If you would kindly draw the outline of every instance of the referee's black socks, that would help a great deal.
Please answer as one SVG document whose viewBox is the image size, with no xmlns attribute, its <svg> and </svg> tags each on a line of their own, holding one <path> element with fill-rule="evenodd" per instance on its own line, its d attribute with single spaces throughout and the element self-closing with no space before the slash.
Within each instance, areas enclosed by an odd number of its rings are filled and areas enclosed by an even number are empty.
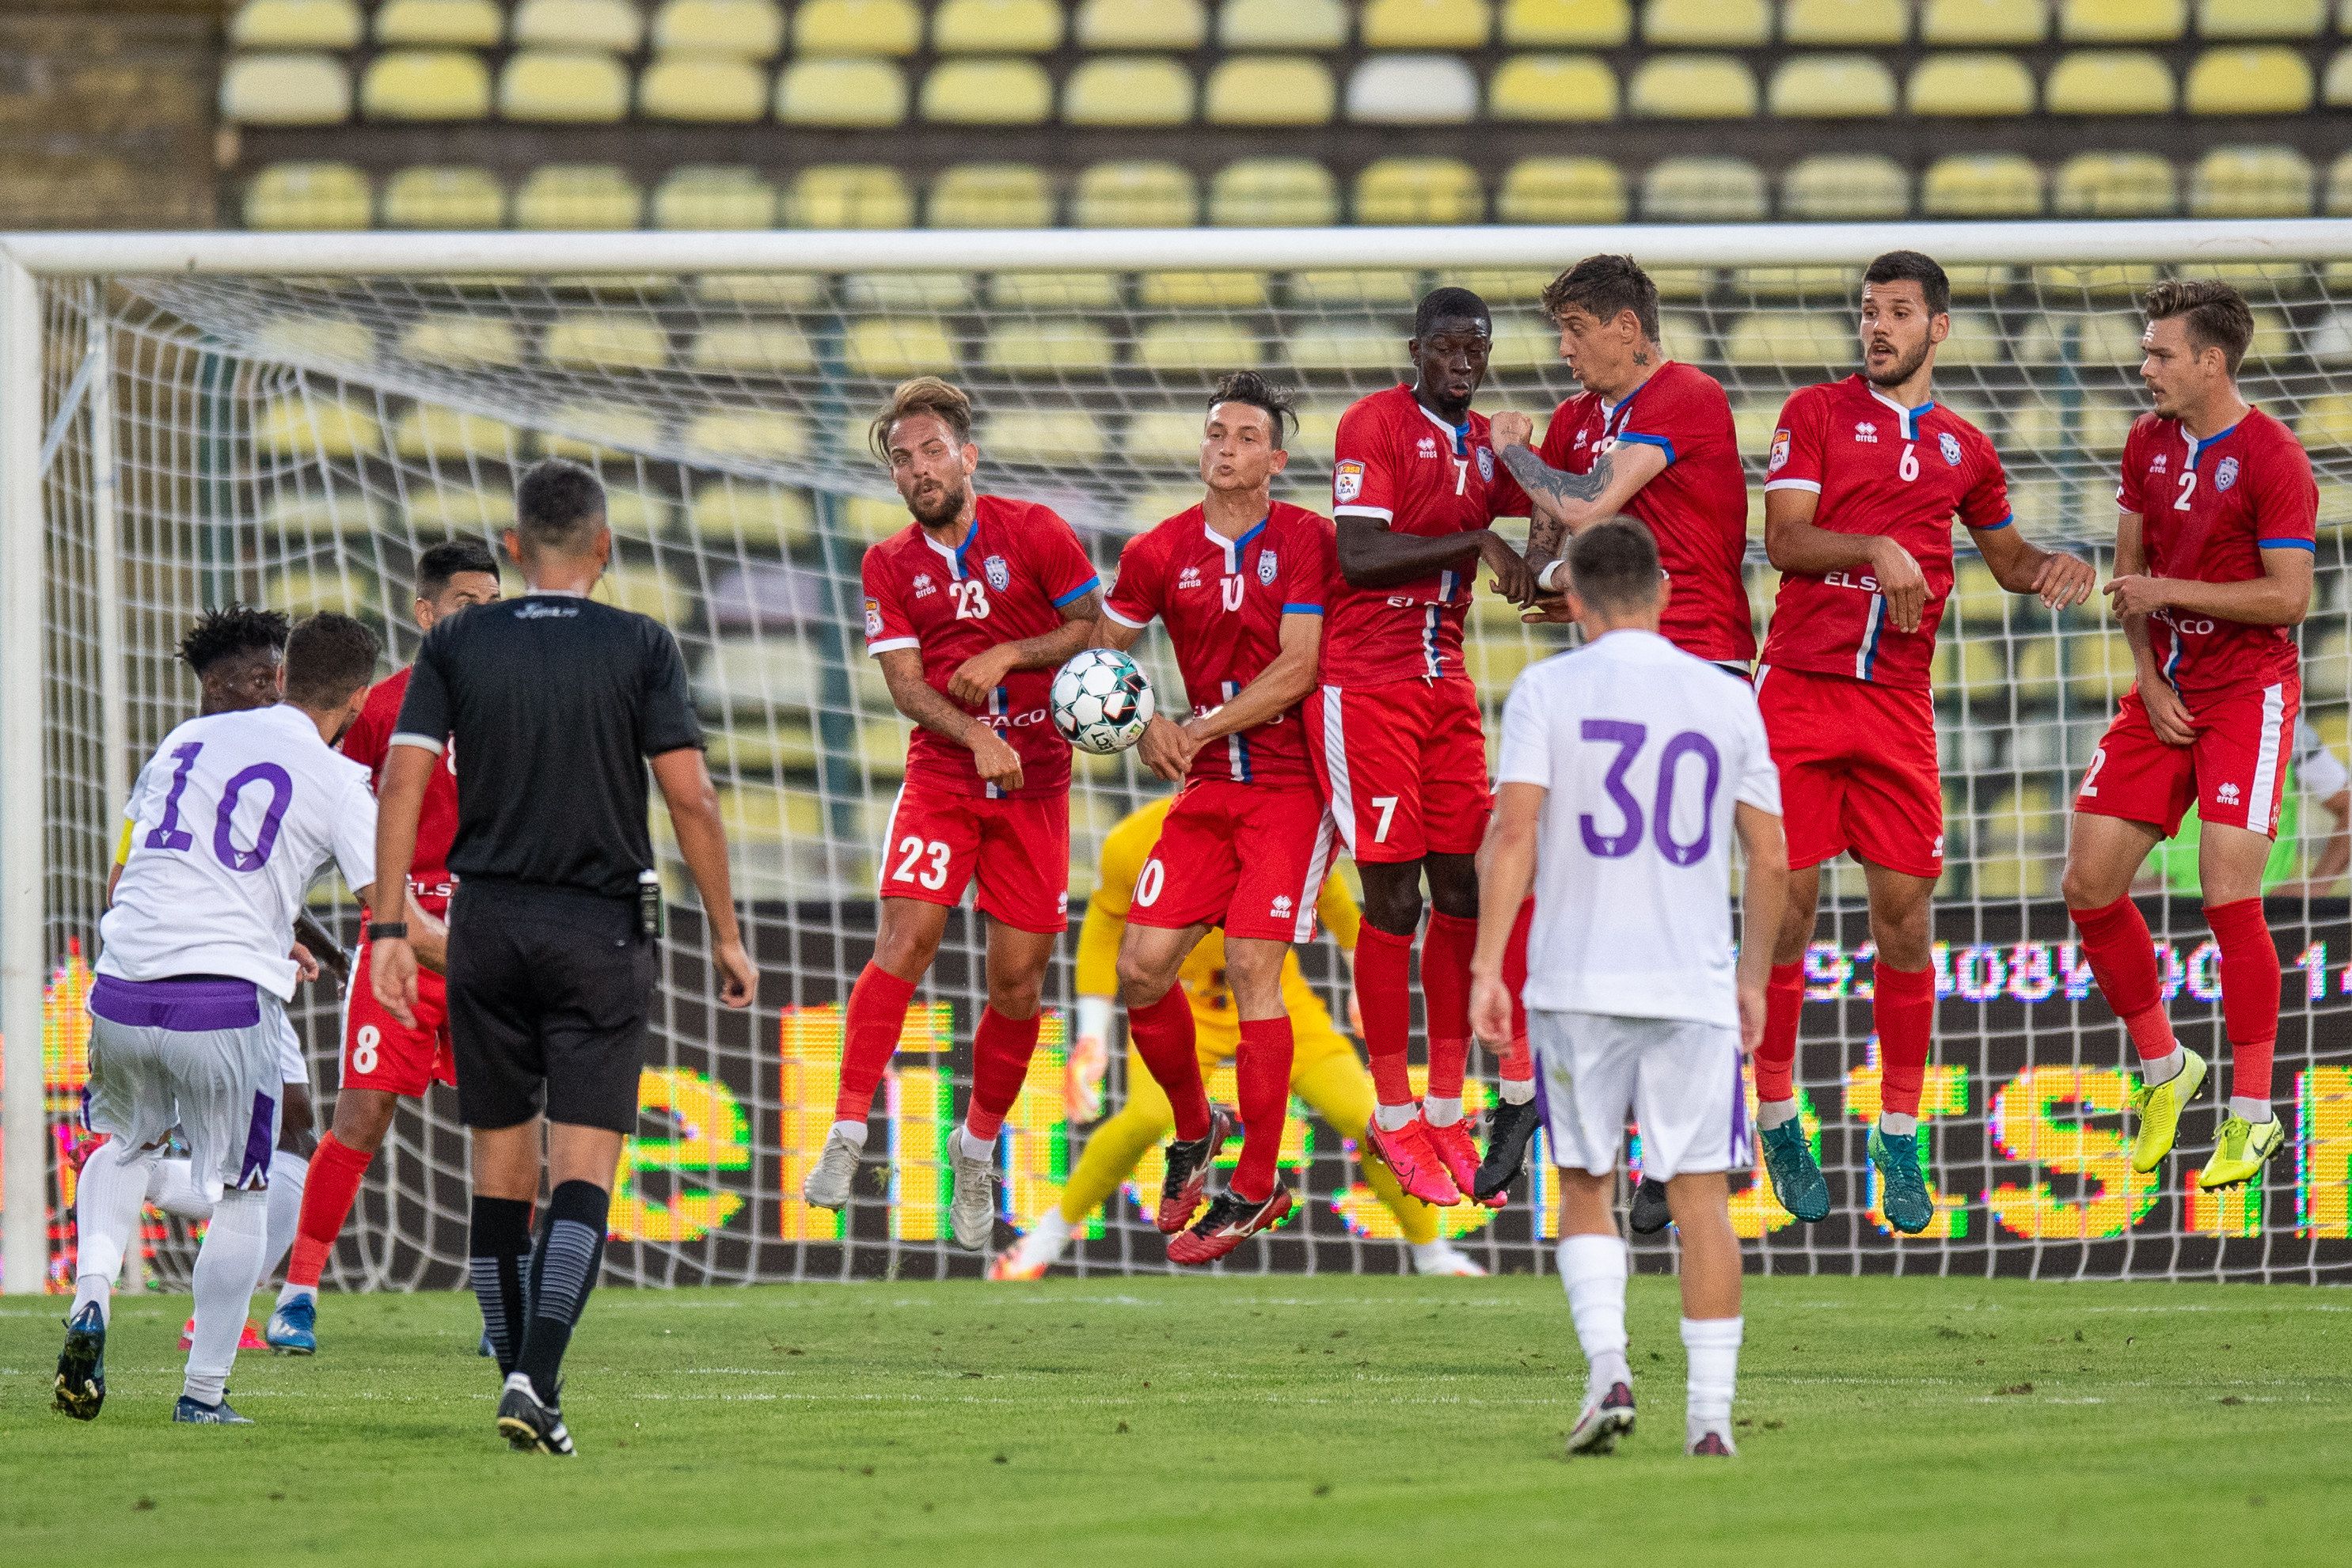
<svg viewBox="0 0 2352 1568">
<path fill-rule="evenodd" d="M 469 1274 L 501 1378 L 514 1370 L 527 1315 L 525 1270 L 531 1246 L 531 1204 L 528 1201 L 476 1195 L 472 1197 L 469 1239 Z"/>
<path fill-rule="evenodd" d="M 571 1336 L 599 1273 L 606 1232 L 610 1192 L 587 1181 L 572 1180 L 554 1187 L 541 1225 L 531 1267 L 529 1320 L 513 1368 L 527 1375 L 541 1401 L 554 1404 L 561 1365 Z"/>
</svg>

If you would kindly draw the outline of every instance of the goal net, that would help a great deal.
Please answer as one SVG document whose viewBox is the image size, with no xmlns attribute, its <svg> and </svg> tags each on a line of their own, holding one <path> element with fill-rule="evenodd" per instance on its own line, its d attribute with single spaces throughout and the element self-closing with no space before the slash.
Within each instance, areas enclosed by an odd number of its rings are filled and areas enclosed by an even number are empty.
<svg viewBox="0 0 2352 1568">
<path fill-rule="evenodd" d="M 431 543 L 499 528 L 520 466 L 545 454 L 578 457 L 604 478 L 619 547 L 604 593 L 671 626 L 690 659 L 762 994 L 748 1017 L 717 1007 L 690 883 L 657 821 L 674 921 L 637 1132 L 624 1155 L 607 1268 L 635 1283 L 940 1275 L 980 1267 L 946 1239 L 944 1139 L 967 1086 L 980 930 L 959 914 L 885 1085 L 865 1176 L 845 1218 L 803 1207 L 797 1193 L 830 1119 L 844 999 L 871 946 L 880 843 L 907 734 L 859 641 L 858 558 L 906 517 L 863 443 L 867 417 L 899 378 L 936 371 L 971 388 L 981 413 L 982 487 L 1055 505 L 1108 570 L 1128 535 L 1194 500 L 1202 396 L 1218 372 L 1253 365 L 1299 389 L 1305 418 L 1280 494 L 1327 511 L 1331 439 L 1348 402 L 1403 377 L 1412 301 L 1440 281 L 1479 289 L 1496 312 L 1493 369 L 1478 406 L 1544 414 L 1574 389 L 1535 299 L 1552 272 L 1594 249 L 1630 249 L 1661 283 L 1665 348 L 1727 385 L 1751 476 L 1748 593 L 1760 629 L 1776 583 L 1760 549 L 1762 460 L 1784 395 L 1853 368 L 1857 266 L 1892 236 L 1848 228 L 1710 230 L 798 235 L 26 237 L 0 240 L 6 277 L 0 623 L 9 690 L 0 705 L 0 1019 L 8 1029 L 8 1288 L 70 1260 L 69 1123 L 88 1066 L 81 1002 L 128 779 L 197 695 L 172 647 L 200 610 L 229 601 L 354 612 L 381 629 L 391 662 L 414 656 L 413 563 Z M 1937 671 L 1949 856 L 1936 910 L 1939 1046 L 1926 1093 L 1940 1211 L 1926 1237 L 1897 1241 L 1881 1222 L 1862 1148 L 1879 1090 L 1870 1019 L 1871 951 L 1856 867 L 1828 873 L 1799 1061 L 1804 1117 L 1840 1201 L 1828 1223 L 1796 1224 L 1759 1178 L 1738 1182 L 1737 1223 L 1768 1270 L 2352 1279 L 2352 954 L 2343 878 L 2309 885 L 2347 802 L 2316 799 L 2294 767 L 2269 905 L 2288 973 L 2276 1085 L 2292 1146 L 2256 1190 L 2194 1193 L 2194 1156 L 2135 1176 L 2124 1128 L 2131 1051 L 2092 985 L 2056 894 L 2070 790 L 2131 669 L 2120 633 L 2096 604 L 2063 615 L 2000 591 L 1964 538 Z M 2318 591 L 2302 635 L 2308 727 L 2342 757 L 2352 683 L 2345 617 L 2352 483 L 2352 224 L 1949 227 L 1915 236 L 1950 265 L 1958 295 L 1937 391 L 1999 444 L 2026 533 L 2107 557 L 2116 457 L 2139 408 L 2137 291 L 2162 275 L 2227 276 L 2256 304 L 2247 394 L 2298 431 L 2322 474 Z M 345 1289 L 447 1285 L 463 1277 L 465 1152 L 449 1095 L 403 1109 L 329 1275 Z M 1226 1269 L 1402 1270 L 1407 1224 L 1365 1185 L 1355 1134 L 1297 1107 L 1283 1156 L 1298 1218 Z M 1022 1228 L 1061 1200 L 1091 1129 L 1065 1110 L 1075 939 L 1054 965 L 1043 1043 L 1002 1147 L 1003 1218 Z M 2216 954 L 2196 898 L 2193 843 L 2172 843 L 2144 883 L 2173 1016 L 2190 1046 L 2221 1054 Z M 1078 1224 L 1066 1264 L 1086 1272 L 1165 1269 L 1150 1216 L 1161 1139 L 1120 1124 L 1141 1160 Z M 1080 758 L 1071 803 L 1073 933 L 1108 831 L 1164 789 L 1129 757 Z M 1436 1228 L 1490 1270 L 1543 1270 L 1559 1219 L 1549 1178 L 1504 1211 L 1445 1210 Z M 1468 663 L 1494 714 L 1517 671 L 1568 642 L 1482 593 L 1472 612 Z M 298 1002 L 323 1108 L 337 1068 L 337 998 L 323 982 Z M 149 1214 L 149 1267 L 183 1281 L 193 1254 L 184 1227 Z M 1347 965 L 1327 936 L 1304 959 L 1343 1030 Z M 348 891 L 328 883 L 311 900 L 328 924 L 356 933 Z M 1138 651 L 1163 691 L 1176 688 L 1156 632 Z M 1123 1104 L 1129 1071 L 1115 1030 L 1107 1107 Z"/>
</svg>

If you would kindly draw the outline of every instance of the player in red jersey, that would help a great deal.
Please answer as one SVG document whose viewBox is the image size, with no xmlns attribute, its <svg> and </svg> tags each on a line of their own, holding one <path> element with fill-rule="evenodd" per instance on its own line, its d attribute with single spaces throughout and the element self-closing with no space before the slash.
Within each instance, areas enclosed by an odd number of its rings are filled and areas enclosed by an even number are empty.
<svg viewBox="0 0 2352 1568">
<path fill-rule="evenodd" d="M 988 999 L 973 1033 L 974 1082 L 964 1120 L 950 1138 L 951 1231 L 960 1246 L 979 1250 L 989 1242 L 995 1217 L 994 1146 L 1034 1053 L 1044 972 L 1067 921 L 1069 749 L 1051 723 L 1047 695 L 1055 670 L 1083 647 L 1099 606 L 1099 579 L 1070 525 L 1045 506 L 974 493 L 971 481 L 979 459 L 967 394 L 936 377 L 902 382 L 871 428 L 871 441 L 913 517 L 908 528 L 866 550 L 862 565 L 867 653 L 878 660 L 898 709 L 916 726 L 883 848 L 876 947 L 849 996 L 835 1124 L 803 1189 L 810 1205 L 838 1210 L 847 1202 L 877 1087 L 899 1039 L 914 988 L 931 965 L 951 911 L 976 879 L 978 908 L 988 919 L 985 973 Z"/>
<path fill-rule="evenodd" d="M 1298 705 L 1317 683 L 1327 591 L 1334 572 L 1333 526 L 1317 513 L 1270 499 L 1271 479 L 1286 466 L 1286 427 L 1296 419 L 1289 399 L 1253 372 L 1225 376 L 1209 398 L 1200 459 L 1206 497 L 1129 542 L 1092 641 L 1126 651 L 1156 616 L 1165 624 L 1192 709 L 1185 722 L 1156 715 L 1139 743 L 1140 758 L 1161 778 L 1182 784 L 1137 883 L 1118 964 L 1133 1046 L 1167 1095 L 1176 1121 L 1156 1224 L 1172 1235 L 1192 1221 L 1228 1127 L 1210 1108 L 1200 1072 L 1191 999 L 1175 983 L 1185 958 L 1212 927 L 1220 927 L 1241 1032 L 1236 1061 L 1244 1146 L 1226 1189 L 1168 1249 L 1172 1262 L 1201 1265 L 1221 1257 L 1290 1212 L 1292 1198 L 1275 1170 L 1288 1103 L 1294 1040 L 1282 984 L 1290 945 L 1313 939 L 1316 904 L 1331 861 L 1332 826 L 1309 761 Z"/>
<path fill-rule="evenodd" d="M 1522 606 L 1533 599 L 1532 574 L 1521 554 L 1489 526 L 1497 517 L 1527 515 L 1529 504 L 1490 448 L 1486 420 L 1468 406 L 1485 376 L 1492 338 L 1488 308 L 1474 292 L 1445 287 L 1421 300 L 1409 345 L 1417 380 L 1360 399 L 1341 416 L 1335 446 L 1334 504 L 1339 577 L 1328 607 L 1321 685 L 1306 705 L 1309 743 L 1339 829 L 1363 878 L 1365 923 L 1357 950 L 1357 983 L 1378 1106 L 1368 1139 L 1412 1195 L 1449 1206 L 1473 1186 L 1479 1156 L 1460 1113 L 1467 1053 L 1469 966 L 1477 921 L 1475 861 L 1491 808 L 1478 692 L 1462 667 L 1461 644 L 1474 569 L 1485 561 L 1503 596 Z M 1421 967 L 1429 1048 L 1428 1099 L 1416 1106 L 1407 1073 L 1412 941 L 1421 923 L 1424 876 L 1433 907 Z"/>
<path fill-rule="evenodd" d="M 2207 1061 L 2175 1040 L 2163 1003 L 2147 923 L 2128 896 L 2132 880 L 2156 843 L 2174 833 L 2192 803 L 2200 821 L 2198 877 L 2219 952 L 2224 1028 L 2232 1060 L 2229 1108 L 2198 1185 L 2207 1190 L 2250 1181 L 2284 1142 L 2271 1100 L 2282 969 L 2261 900 L 2302 691 L 2293 628 L 2305 618 L 2313 591 L 2317 493 L 2308 456 L 2284 424 L 2244 401 L 2234 380 L 2254 330 L 2251 310 L 2237 290 L 2220 280 L 2159 283 L 2147 296 L 2142 375 L 2155 403 L 2132 427 L 2122 459 L 2115 575 L 2105 590 L 2134 653 L 2137 676 L 2086 769 L 2075 800 L 2063 893 L 2102 993 L 2128 1030 L 2141 1061 L 2134 1168 L 2153 1172 L 2173 1146 L 2179 1117 L 2206 1077 Z"/>
<path fill-rule="evenodd" d="M 1801 960 L 1816 925 L 1820 864 L 1846 851 L 1864 866 L 1874 948 L 1874 1013 L 1883 1065 L 1882 1113 L 1867 1145 L 1888 1224 L 1908 1235 L 1924 1230 L 1934 1216 L 1917 1140 L 1919 1097 L 1931 1046 L 1936 995 L 1928 906 L 1943 865 L 1942 799 L 1929 678 L 1937 630 L 1954 574 L 1951 527 L 1957 517 L 2000 586 L 2059 610 L 2084 602 L 2096 581 L 2088 562 L 2025 542 L 2012 524 L 2001 465 L 1987 437 L 1930 396 L 1936 348 L 1950 332 L 1948 281 L 1939 265 L 1916 251 L 1880 256 L 1865 270 L 1860 317 L 1861 374 L 1797 391 L 1784 406 L 1769 453 L 1766 487 L 1768 558 L 1784 574 L 1755 683 L 1783 787 L 1791 873 L 1755 1071 L 1764 1154 L 1780 1202 L 1801 1219 L 1824 1218 L 1830 1195 L 1800 1126 L 1793 1086 L 1795 1046 L 1805 987 Z"/>
<path fill-rule="evenodd" d="M 422 1098 L 432 1082 L 455 1082 L 442 975 L 420 970 L 414 1026 L 402 1024 L 376 1001 L 371 981 L 370 947 L 362 946 L 346 993 L 341 1076 L 331 1128 L 312 1156 L 286 1278 L 265 1334 L 271 1348 L 283 1354 L 314 1354 L 316 1301 L 320 1276 L 401 1097 Z M 420 633 L 467 607 L 498 601 L 501 588 L 496 558 L 479 542 L 453 540 L 430 548 L 418 558 L 413 612 Z M 419 817 L 416 859 L 407 880 L 415 905 L 438 919 L 445 919 L 454 887 L 446 862 L 457 823 L 454 753 L 444 751 L 445 766 L 433 770 Z M 362 765 L 380 787 L 391 737 L 411 673 L 405 667 L 375 685 L 340 747 Z"/>
</svg>

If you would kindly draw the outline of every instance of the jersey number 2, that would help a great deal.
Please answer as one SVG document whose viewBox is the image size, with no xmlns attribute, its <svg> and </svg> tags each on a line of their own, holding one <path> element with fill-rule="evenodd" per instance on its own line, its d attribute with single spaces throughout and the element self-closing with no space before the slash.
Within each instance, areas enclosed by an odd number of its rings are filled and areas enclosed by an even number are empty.
<svg viewBox="0 0 2352 1568">
<path fill-rule="evenodd" d="M 2180 474 L 2179 493 L 2172 508 L 2180 511 L 2190 510 L 2192 497 L 2197 486 L 2198 471 L 2192 469 Z"/>
<path fill-rule="evenodd" d="M 226 781 L 216 813 L 212 845 L 215 856 L 226 868 L 242 873 L 261 870 L 269 858 L 292 796 L 292 779 L 283 768 L 264 761 L 243 769 Z M 194 834 L 180 825 L 180 803 L 203 742 L 188 742 L 173 750 L 177 763 L 160 821 L 145 838 L 143 848 L 184 852 L 194 847 Z M 234 818 L 246 788 L 256 783 L 268 783 L 272 793 L 251 849 L 238 849 L 233 837 Z"/>
</svg>

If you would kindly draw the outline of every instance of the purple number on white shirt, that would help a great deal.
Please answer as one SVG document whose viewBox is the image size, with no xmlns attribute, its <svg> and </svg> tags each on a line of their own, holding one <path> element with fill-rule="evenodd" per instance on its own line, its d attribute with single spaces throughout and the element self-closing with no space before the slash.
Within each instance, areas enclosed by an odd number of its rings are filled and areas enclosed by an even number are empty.
<svg viewBox="0 0 2352 1568">
<path fill-rule="evenodd" d="M 178 761 L 164 801 L 162 818 L 143 841 L 143 848 L 184 852 L 194 846 L 194 835 L 179 825 L 179 804 L 194 765 L 204 746 L 202 742 L 187 742 L 174 748 L 172 755 Z"/>
<path fill-rule="evenodd" d="M 1640 847 L 1646 827 L 1660 853 L 1673 865 L 1685 868 L 1706 859 L 1712 846 L 1712 810 L 1722 771 L 1719 755 L 1709 738 L 1696 730 L 1677 733 L 1663 747 L 1651 816 L 1646 825 L 1642 809 L 1625 782 L 1627 774 L 1646 740 L 1647 726 L 1631 721 L 1588 719 L 1581 721 L 1582 739 L 1613 745 L 1619 749 L 1603 779 L 1603 788 L 1622 817 L 1622 828 L 1612 833 L 1601 833 L 1593 814 L 1584 813 L 1579 822 L 1586 851 L 1599 858 L 1624 858 Z M 1697 755 L 1706 765 L 1701 833 L 1688 845 L 1674 840 L 1671 821 L 1678 763 L 1686 756 Z"/>
<path fill-rule="evenodd" d="M 1719 755 L 1709 738 L 1696 731 L 1677 733 L 1662 750 L 1653 816 L 1653 832 L 1657 848 L 1670 864 L 1679 867 L 1690 866 L 1706 858 L 1712 845 L 1713 807 L 1722 771 Z M 1677 765 L 1687 755 L 1697 755 L 1706 767 L 1700 831 L 1696 841 L 1686 845 L 1675 842 L 1671 823 L 1673 800 L 1677 781 Z"/>
<path fill-rule="evenodd" d="M 253 764 L 231 778 L 226 784 L 216 818 L 213 841 L 215 854 L 227 869 L 241 873 L 257 872 L 268 862 L 292 796 L 292 780 L 285 769 L 273 762 Z M 268 782 L 272 793 L 251 850 L 237 849 L 233 835 L 234 815 L 246 787 L 256 782 Z"/>
<path fill-rule="evenodd" d="M 1584 740 L 1613 744 L 1619 748 L 1602 784 L 1622 816 L 1622 827 L 1615 833 L 1602 834 L 1591 812 L 1579 819 L 1582 840 L 1588 852 L 1600 858 L 1621 858 L 1633 852 L 1643 834 L 1643 819 L 1640 805 L 1625 784 L 1626 776 L 1646 738 L 1646 727 L 1640 723 L 1605 719 L 1584 719 L 1580 732 Z"/>
</svg>

